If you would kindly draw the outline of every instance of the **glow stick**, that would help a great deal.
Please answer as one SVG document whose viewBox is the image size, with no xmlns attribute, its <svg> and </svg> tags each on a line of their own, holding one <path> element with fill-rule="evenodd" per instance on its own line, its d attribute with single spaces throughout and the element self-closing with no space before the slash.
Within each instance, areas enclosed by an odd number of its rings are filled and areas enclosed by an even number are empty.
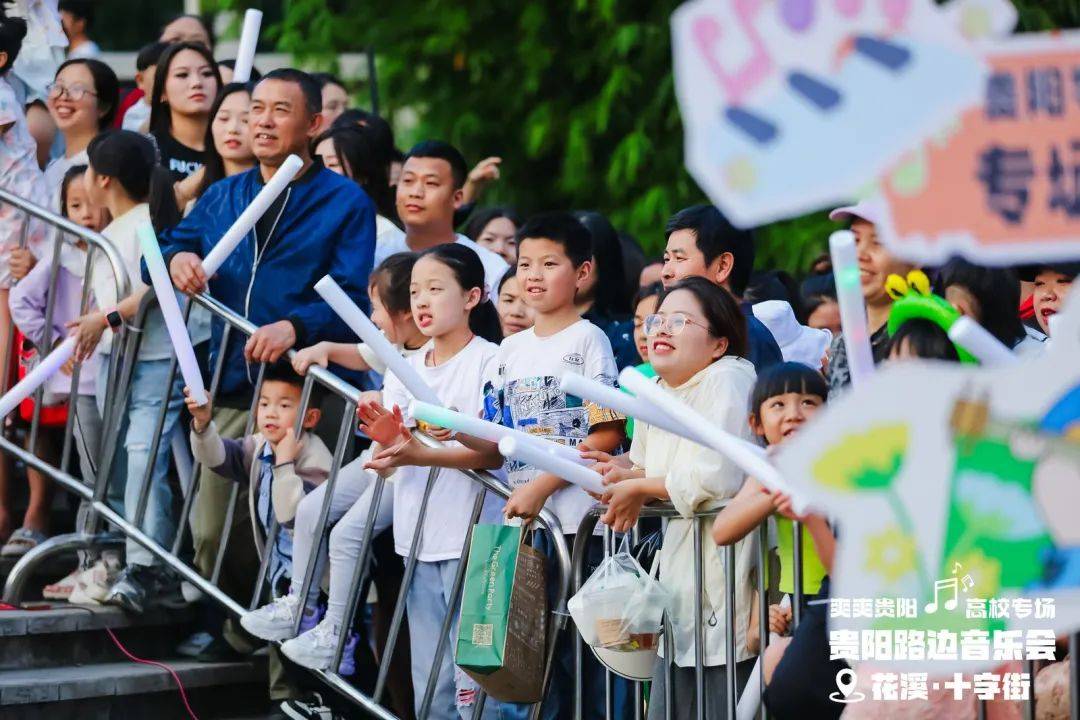
<svg viewBox="0 0 1080 720">
<path fill-rule="evenodd" d="M 841 319 L 842 333 L 852 386 L 856 386 L 866 380 L 874 371 L 873 355 L 867 328 L 868 323 L 861 283 L 854 235 L 850 230 L 833 232 L 829 239 L 833 270 Z"/>
<path fill-rule="evenodd" d="M 539 453 L 556 455 L 566 461 L 578 464 L 590 462 L 582 460 L 579 453 L 576 449 L 500 425 L 420 400 L 411 404 L 410 413 L 414 418 L 439 427 L 447 428 L 491 442 L 498 443 L 505 437 L 513 437 L 518 439 L 519 443 L 528 443 L 534 445 Z"/>
<path fill-rule="evenodd" d="M 595 471 L 579 464 L 565 459 L 554 453 L 546 452 L 530 442 L 522 442 L 518 437 L 506 436 L 498 441 L 499 452 L 505 457 L 512 457 L 520 461 L 549 473 L 580 487 L 584 490 L 598 494 L 603 494 L 605 490 L 601 475 Z"/>
<path fill-rule="evenodd" d="M 674 422 L 663 412 L 636 397 L 576 373 L 565 373 L 560 380 L 560 387 L 565 392 L 590 401 L 632 417 L 648 425 L 659 428 L 671 433 L 691 440 L 701 445 L 708 446 L 707 442 L 687 425 Z"/>
<path fill-rule="evenodd" d="M 205 405 L 208 401 L 202 377 L 185 322 L 177 300 L 170 276 L 166 268 L 155 232 L 150 223 L 143 223 L 137 227 L 137 233 L 143 254 L 152 283 L 177 359 L 181 374 L 194 399 L 201 405 Z"/>
<path fill-rule="evenodd" d="M 31 395 L 66 363 L 74 354 L 76 338 L 69 337 L 48 355 L 43 358 L 38 365 L 13 387 L 0 398 L 0 419 L 4 418 L 17 407 L 20 403 Z"/>
<path fill-rule="evenodd" d="M 955 321 L 948 331 L 949 338 L 957 345 L 962 347 L 978 359 L 981 365 L 989 367 L 1010 365 L 1018 362 L 1019 358 L 1007 347 L 978 323 L 969 317 L 963 316 Z"/>
<path fill-rule="evenodd" d="M 203 260 L 203 269 L 208 279 L 215 274 L 222 264 L 282 192 L 303 166 L 303 162 L 297 155 L 289 155 L 268 182 L 263 187 Z"/>
<path fill-rule="evenodd" d="M 259 9 L 246 9 L 243 26 L 234 66 L 233 82 L 244 83 L 249 81 L 254 60 L 263 14 Z"/>
<path fill-rule="evenodd" d="M 619 379 L 621 384 L 643 400 L 651 402 L 671 418 L 680 418 L 697 430 L 707 442 L 707 447 L 727 457 L 745 472 L 763 483 L 768 489 L 791 494 L 796 511 L 802 512 L 803 507 L 793 493 L 790 485 L 786 483 L 774 466 L 768 461 L 761 449 L 719 428 L 689 405 L 665 390 L 632 367 L 627 367 L 620 374 Z"/>
<path fill-rule="evenodd" d="M 382 333 L 328 274 L 315 284 L 314 288 L 344 322 L 374 351 L 387 367 L 416 399 L 436 405 L 441 405 L 442 401 L 416 371 L 390 343 Z"/>
</svg>

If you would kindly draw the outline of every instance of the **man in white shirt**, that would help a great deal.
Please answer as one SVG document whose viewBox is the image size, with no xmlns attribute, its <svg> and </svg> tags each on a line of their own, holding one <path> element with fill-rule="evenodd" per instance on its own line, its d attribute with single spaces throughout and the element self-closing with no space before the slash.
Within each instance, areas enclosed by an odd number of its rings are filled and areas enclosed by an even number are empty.
<svg viewBox="0 0 1080 720">
<path fill-rule="evenodd" d="M 419 252 L 438 245 L 455 242 L 466 244 L 478 254 L 484 266 L 488 293 L 492 294 L 509 266 L 499 255 L 454 232 L 453 220 L 455 211 L 463 203 L 463 189 L 469 171 L 464 158 L 458 150 L 446 142 L 431 140 L 422 142 L 413 147 L 407 155 L 397 184 L 396 209 L 405 229 L 405 238 L 395 238 L 376 247 L 375 266 L 391 254 L 408 251 Z"/>
<path fill-rule="evenodd" d="M 58 4 L 62 27 L 68 38 L 68 48 L 67 55 L 68 59 L 83 58 L 97 58 L 101 53 L 99 46 L 88 36 L 88 27 L 93 24 L 94 8 L 95 3 L 90 0 L 64 0 Z"/>
</svg>

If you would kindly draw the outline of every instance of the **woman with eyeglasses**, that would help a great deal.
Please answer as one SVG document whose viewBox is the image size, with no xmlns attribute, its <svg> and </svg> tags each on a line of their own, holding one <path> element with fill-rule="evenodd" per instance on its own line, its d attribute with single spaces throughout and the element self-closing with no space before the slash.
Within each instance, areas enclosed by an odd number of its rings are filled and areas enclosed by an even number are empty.
<svg viewBox="0 0 1080 720">
<path fill-rule="evenodd" d="M 63 178 L 72 166 L 88 164 L 86 149 L 97 133 L 112 126 L 119 102 L 118 80 L 113 70 L 103 62 L 93 59 L 70 59 L 58 68 L 54 81 L 47 88 L 47 104 L 49 112 L 65 142 L 65 155 L 52 161 L 45 170 L 45 180 L 56 211 L 60 211 L 60 190 Z"/>
<path fill-rule="evenodd" d="M 583 453 L 595 459 L 609 489 L 603 500 L 609 507 L 601 520 L 618 533 L 632 529 L 644 504 L 657 500 L 670 500 L 679 516 L 668 521 L 659 555 L 659 580 L 672 594 L 673 653 L 656 660 L 648 717 L 652 720 L 665 717 L 665 664 L 674 661 L 670 676 L 672 697 L 679 700 L 670 717 L 689 718 L 695 717 L 695 572 L 694 544 L 710 547 L 709 523 L 695 524 L 694 513 L 715 509 L 738 492 L 746 475 L 726 457 L 658 428 L 638 423 L 629 454 L 616 458 L 597 453 Z M 656 311 L 645 318 L 643 326 L 648 342 L 648 356 L 664 388 L 733 435 L 749 441 L 753 438 L 746 419 L 748 403 L 756 378 L 753 365 L 744 357 L 747 351 L 747 322 L 731 294 L 703 277 L 687 277 L 662 292 Z M 745 683 L 755 661 L 746 645 L 753 588 L 749 577 L 753 562 L 752 543 L 743 541 L 736 545 L 735 580 L 735 658 L 725 656 L 726 603 L 724 562 L 719 552 L 704 552 L 702 588 L 705 680 L 709 718 L 722 718 L 727 708 L 726 663 L 734 662 L 739 687 Z"/>
</svg>

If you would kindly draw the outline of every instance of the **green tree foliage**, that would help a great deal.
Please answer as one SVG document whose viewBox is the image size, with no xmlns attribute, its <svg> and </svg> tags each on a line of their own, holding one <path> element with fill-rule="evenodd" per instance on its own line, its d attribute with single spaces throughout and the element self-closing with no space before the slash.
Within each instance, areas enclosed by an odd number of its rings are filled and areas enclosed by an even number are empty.
<svg viewBox="0 0 1080 720">
<path fill-rule="evenodd" d="M 635 236 L 653 254 L 662 247 L 664 222 L 675 210 L 706 199 L 683 167 L 683 133 L 673 85 L 669 17 L 680 2 L 673 0 L 472 0 L 456 3 L 433 0 L 370 3 L 362 0 L 287 0 L 282 25 L 271 29 L 281 49 L 332 66 L 335 53 L 375 47 L 382 111 L 396 116 L 400 147 L 424 137 L 441 137 L 454 143 L 474 162 L 490 154 L 504 157 L 503 176 L 483 201 L 513 203 L 526 212 L 556 208 L 595 208 Z M 759 228 L 760 263 L 800 273 L 823 248 L 832 225 L 821 212 Z M 1034 30 L 1079 24 L 1077 0 L 1015 0 L 1021 14 L 1021 29 Z M 218 0 L 224 6 L 245 7 L 239 0 Z"/>
</svg>

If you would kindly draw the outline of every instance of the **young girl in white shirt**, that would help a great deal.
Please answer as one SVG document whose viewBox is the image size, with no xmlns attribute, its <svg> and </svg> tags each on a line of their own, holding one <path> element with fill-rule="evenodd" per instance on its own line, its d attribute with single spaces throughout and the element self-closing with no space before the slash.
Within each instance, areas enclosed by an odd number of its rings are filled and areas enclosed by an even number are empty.
<svg viewBox="0 0 1080 720">
<path fill-rule="evenodd" d="M 297 613 L 304 612 L 299 627 L 301 635 L 313 629 L 319 620 L 316 604 L 329 549 L 316 537 L 327 485 L 323 484 L 305 496 L 298 505 L 293 533 L 293 583 L 290 592 L 241 617 L 241 624 L 250 633 L 269 642 L 294 638 Z M 366 451 L 361 457 L 342 468 L 336 480 L 326 526 L 339 521 L 330 535 L 331 580 L 327 613 L 328 628 L 343 623 L 353 567 L 358 555 L 372 496 L 374 474 L 362 468 L 371 453 Z M 420 352 L 429 341 L 413 320 L 410 296 L 411 273 L 417 258 L 416 253 L 406 252 L 388 256 L 371 274 L 368 287 L 372 321 L 405 357 Z M 297 352 L 293 360 L 293 369 L 302 376 L 313 366 L 326 367 L 331 362 L 353 370 L 386 373 L 386 364 L 365 344 L 321 342 Z M 314 669 L 324 669 L 329 666 L 334 645 L 320 644 L 300 653 L 301 664 Z M 381 496 L 373 537 L 391 525 L 394 494 L 385 491 Z M 306 601 L 301 605 L 299 597 L 312 545 L 320 541 L 320 548 Z M 373 391 L 368 397 L 381 398 L 379 391 Z M 344 659 L 341 666 L 349 668 Z"/>
<path fill-rule="evenodd" d="M 694 532 L 700 533 L 702 547 L 710 547 L 708 524 L 694 522 L 695 513 L 714 509 L 737 493 L 744 481 L 744 474 L 729 458 L 661 429 L 638 422 L 629 454 L 630 466 L 603 456 L 596 469 L 603 472 L 610 489 L 604 498 L 609 508 L 601 520 L 618 533 L 632 529 L 643 505 L 657 499 L 671 501 L 679 516 L 668 521 L 660 553 L 659 579 L 674 595 L 674 605 L 669 615 L 673 624 L 674 652 L 666 651 L 654 668 L 648 718 L 664 718 L 665 664 L 672 661 L 672 718 L 695 717 L 695 663 Z M 663 292 L 656 313 L 644 319 L 650 360 L 660 378 L 662 386 L 733 435 L 750 439 L 745 410 L 756 378 L 752 364 L 743 357 L 747 346 L 746 322 L 731 294 L 703 278 L 690 276 Z M 736 658 L 725 657 L 726 596 L 723 557 L 716 551 L 704 553 L 702 586 L 705 678 L 709 717 L 722 718 L 726 712 L 726 663 L 735 660 L 740 683 L 754 666 L 745 643 L 752 597 L 749 574 L 753 563 L 751 542 L 736 546 Z"/>
<path fill-rule="evenodd" d="M 475 417 L 482 411 L 484 381 L 493 374 L 501 333 L 496 309 L 485 295 L 483 265 L 475 252 L 459 244 L 446 244 L 423 252 L 414 267 L 410 286 L 413 316 L 422 332 L 433 340 L 424 350 L 408 359 L 438 396 L 443 405 Z M 407 593 L 413 687 L 418 715 L 428 679 L 435 663 L 441 667 L 429 718 L 457 718 L 459 686 L 472 687 L 453 663 L 453 629 L 439 658 L 435 651 L 446 615 L 457 610 L 451 604 L 454 582 L 480 487 L 458 471 L 440 468 L 434 478 L 418 545 L 416 571 Z M 430 469 L 409 464 L 410 455 L 418 449 L 418 443 L 394 416 L 405 415 L 413 398 L 396 377 L 389 373 L 384 386 L 384 405 L 369 402 L 360 408 L 365 430 L 382 446 L 366 466 L 379 473 L 393 473 L 395 547 L 400 555 L 409 556 Z M 502 504 L 490 497 L 486 514 L 497 518 Z M 436 437 L 449 439 L 449 432 L 435 430 Z M 448 441 L 451 448 L 459 443 Z"/>
</svg>

